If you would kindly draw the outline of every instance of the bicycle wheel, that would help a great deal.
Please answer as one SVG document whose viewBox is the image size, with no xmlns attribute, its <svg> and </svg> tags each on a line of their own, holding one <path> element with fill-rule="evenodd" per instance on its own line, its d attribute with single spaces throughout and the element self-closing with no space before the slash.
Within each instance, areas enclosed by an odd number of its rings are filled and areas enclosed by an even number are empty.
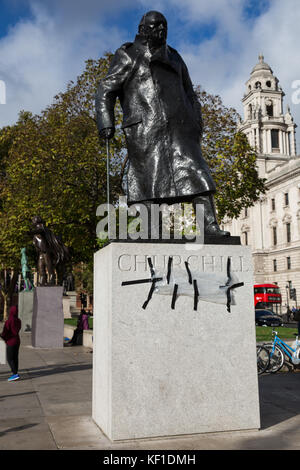
<svg viewBox="0 0 300 470">
<path fill-rule="evenodd" d="M 284 363 L 284 354 L 281 349 L 277 346 L 275 346 L 275 348 L 273 352 L 272 353 L 273 345 L 271 344 L 264 344 L 264 347 L 269 350 L 270 360 L 269 366 L 266 371 L 266 372 L 271 373 L 275 373 L 279 371 L 282 367 Z"/>
<path fill-rule="evenodd" d="M 257 358 L 257 365 L 258 375 L 260 375 L 265 372 L 268 369 L 270 361 L 269 350 L 263 346 L 262 345 L 258 345 L 256 346 Z"/>
</svg>

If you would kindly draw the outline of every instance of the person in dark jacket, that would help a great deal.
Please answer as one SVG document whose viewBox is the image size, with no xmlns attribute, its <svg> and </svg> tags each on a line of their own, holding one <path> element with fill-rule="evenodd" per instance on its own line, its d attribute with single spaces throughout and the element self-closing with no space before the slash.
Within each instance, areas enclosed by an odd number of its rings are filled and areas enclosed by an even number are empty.
<svg viewBox="0 0 300 470">
<path fill-rule="evenodd" d="M 195 208 L 198 204 L 204 204 L 204 230 L 207 235 L 226 237 L 231 234 L 220 229 L 217 222 L 213 197 L 216 187 L 209 168 L 201 153 L 201 138 L 203 130 L 201 107 L 193 88 L 186 65 L 178 52 L 166 43 L 167 33 L 167 21 L 160 12 L 150 11 L 144 15 L 139 25 L 139 31 L 133 43 L 125 43 L 116 51 L 107 74 L 100 82 L 96 94 L 96 103 L 97 123 L 100 137 L 108 139 L 113 137 L 115 130 L 114 105 L 118 96 L 123 112 L 123 130 L 125 134 L 129 163 L 127 178 L 127 205 L 142 201 L 148 208 L 154 203 L 172 204 L 182 202 L 192 202 Z"/>
<path fill-rule="evenodd" d="M 19 332 L 21 328 L 21 321 L 18 317 L 18 306 L 14 306 L 10 307 L 9 317 L 5 324 L 1 336 L 6 344 L 7 361 L 10 367 L 12 372 L 12 376 L 7 381 L 14 381 L 19 379 L 18 370 L 19 355 L 20 339 Z"/>
</svg>

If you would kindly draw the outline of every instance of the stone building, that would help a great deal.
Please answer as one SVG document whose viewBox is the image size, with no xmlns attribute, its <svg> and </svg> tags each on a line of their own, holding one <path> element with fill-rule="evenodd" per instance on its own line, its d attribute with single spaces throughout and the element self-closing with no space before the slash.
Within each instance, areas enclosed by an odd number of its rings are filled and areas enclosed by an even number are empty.
<svg viewBox="0 0 300 470">
<path fill-rule="evenodd" d="M 300 157 L 296 152 L 295 124 L 289 108 L 284 111 L 283 104 L 284 93 L 270 66 L 264 62 L 264 57 L 260 54 L 258 64 L 254 67 L 246 84 L 246 91 L 242 100 L 244 111 L 244 120 L 239 123 L 239 129 L 247 135 L 249 142 L 256 150 L 258 155 L 257 164 L 260 177 L 266 178 L 267 191 L 253 207 L 244 210 L 238 219 L 225 219 L 222 227 L 233 235 L 240 235 L 242 243 L 252 247 L 254 267 L 254 283 L 276 283 L 281 288 L 283 311 L 287 305 L 294 306 L 296 302 L 289 298 L 289 288 L 296 288 L 300 306 Z"/>
</svg>

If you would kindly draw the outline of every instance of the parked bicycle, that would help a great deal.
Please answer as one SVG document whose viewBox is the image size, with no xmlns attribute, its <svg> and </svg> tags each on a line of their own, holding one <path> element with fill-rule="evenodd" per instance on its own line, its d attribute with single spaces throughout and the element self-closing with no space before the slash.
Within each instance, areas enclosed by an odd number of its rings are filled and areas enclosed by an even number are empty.
<svg viewBox="0 0 300 470">
<path fill-rule="evenodd" d="M 257 365 L 258 375 L 260 375 L 265 372 L 266 372 L 269 366 L 270 361 L 270 357 L 269 350 L 265 347 L 262 345 L 258 345 L 257 343 L 256 347 L 257 357 Z"/>
<path fill-rule="evenodd" d="M 266 372 L 274 373 L 279 371 L 282 367 L 285 361 L 285 359 L 287 356 L 292 364 L 296 365 L 300 364 L 300 343 L 298 340 L 298 335 L 296 338 L 295 348 L 289 345 L 278 337 L 278 333 L 273 328 L 272 333 L 274 338 L 272 343 L 265 343 L 264 347 L 269 350 L 270 358 L 270 362 Z"/>
</svg>

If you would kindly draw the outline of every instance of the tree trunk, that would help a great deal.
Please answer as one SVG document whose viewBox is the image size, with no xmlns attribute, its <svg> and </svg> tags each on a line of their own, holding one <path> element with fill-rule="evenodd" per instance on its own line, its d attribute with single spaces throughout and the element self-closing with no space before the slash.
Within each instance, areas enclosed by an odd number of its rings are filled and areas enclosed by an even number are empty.
<svg viewBox="0 0 300 470">
<path fill-rule="evenodd" d="M 12 298 L 18 278 L 18 272 L 19 271 L 15 270 L 12 276 L 9 284 L 5 289 L 4 282 L 4 276 L 1 276 L 1 282 L 2 286 L 1 293 L 3 300 L 3 321 L 7 321 L 9 314 L 9 309 L 11 304 Z"/>
<path fill-rule="evenodd" d="M 8 296 L 9 295 L 3 295 L 4 302 L 3 319 L 4 323 L 8 318 L 9 314 L 10 300 Z"/>
</svg>

